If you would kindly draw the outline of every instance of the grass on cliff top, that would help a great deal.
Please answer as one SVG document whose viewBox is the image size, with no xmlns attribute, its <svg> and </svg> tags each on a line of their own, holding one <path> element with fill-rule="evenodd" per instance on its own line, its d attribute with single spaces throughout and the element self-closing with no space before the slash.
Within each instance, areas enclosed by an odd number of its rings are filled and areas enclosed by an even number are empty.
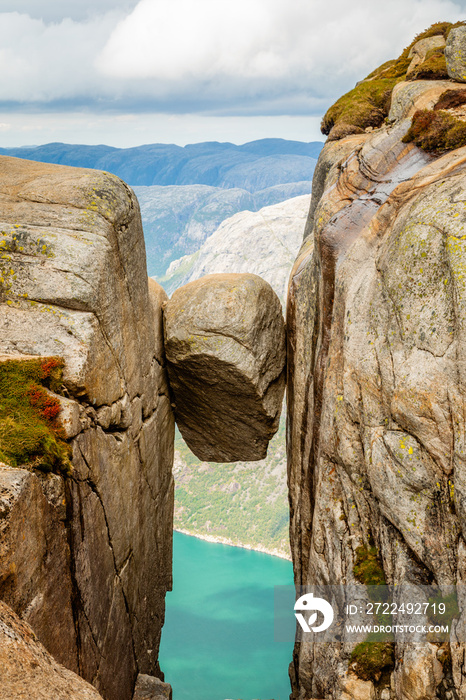
<svg viewBox="0 0 466 700">
<path fill-rule="evenodd" d="M 427 53 L 426 58 L 409 76 L 409 80 L 445 80 L 449 78 L 447 70 L 445 55 L 442 49 L 433 49 Z"/>
<path fill-rule="evenodd" d="M 21 360 L 10 359 L 0 363 L 0 460 L 14 467 L 20 466 L 47 471 L 69 472 L 70 466 L 69 447 L 65 441 L 57 420 L 60 410 L 60 401 L 46 390 L 57 391 L 60 386 L 63 364 L 60 358 L 52 358 Z"/>
<path fill-rule="evenodd" d="M 446 39 L 452 28 L 462 25 L 463 21 L 456 24 L 443 22 L 434 24 L 426 30 L 415 37 L 409 46 L 405 48 L 398 58 L 384 63 L 371 73 L 353 89 L 344 95 L 326 112 L 321 124 L 321 132 L 328 136 L 333 129 L 330 139 L 335 140 L 351 133 L 361 133 L 366 127 L 378 127 L 382 125 L 389 112 L 392 90 L 397 83 L 406 79 L 406 73 L 411 61 L 408 55 L 413 45 L 419 40 L 438 35 L 443 35 Z M 444 57 L 437 52 L 432 52 L 422 64 L 422 75 L 424 79 L 437 79 L 438 75 L 445 76 Z"/>
</svg>

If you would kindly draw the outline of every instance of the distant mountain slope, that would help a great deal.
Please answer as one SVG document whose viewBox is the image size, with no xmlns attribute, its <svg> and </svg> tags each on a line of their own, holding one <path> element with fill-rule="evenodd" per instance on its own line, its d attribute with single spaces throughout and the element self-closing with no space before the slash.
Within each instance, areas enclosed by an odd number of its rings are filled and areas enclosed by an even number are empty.
<svg viewBox="0 0 466 700">
<path fill-rule="evenodd" d="M 261 209 L 257 212 L 242 211 L 222 222 L 218 229 L 211 235 L 195 253 L 181 258 L 172 262 L 165 276 L 157 279 L 170 295 L 178 287 L 207 274 L 227 272 L 248 272 L 257 274 L 269 282 L 284 304 L 290 270 L 302 241 L 305 223 L 310 203 L 310 193 Z"/>
<path fill-rule="evenodd" d="M 139 200 L 143 222 L 149 275 L 162 277 L 173 260 L 193 253 L 171 269 L 168 290 L 211 271 L 247 271 L 259 274 L 269 281 L 283 299 L 288 273 L 302 239 L 310 197 L 312 175 L 318 154 L 323 144 L 265 139 L 240 146 L 216 143 L 193 144 L 182 148 L 174 145 L 154 144 L 131 149 L 118 149 L 106 146 L 76 146 L 58 143 L 18 149 L 0 149 L 1 154 L 54 163 L 102 169 L 120 176 L 133 187 Z M 175 506 L 175 527 L 203 537 L 215 537 L 289 556 L 285 442 L 285 425 L 283 419 L 278 433 L 271 442 L 266 459 L 259 462 L 220 465 L 199 463 L 177 432 L 175 472 L 176 487 Z"/>
<path fill-rule="evenodd" d="M 126 149 L 121 149 L 103 145 L 93 146 L 54 143 L 38 146 L 0 149 L 0 155 L 8 155 L 37 161 L 100 169 L 116 174 L 132 186 L 143 185 L 177 185 L 200 184 L 224 188 L 237 187 L 253 192 L 274 186 L 311 179 L 316 160 L 323 145 L 320 141 L 307 143 L 278 139 L 263 139 L 238 146 L 231 143 L 205 142 L 182 147 L 171 144 L 152 144 Z"/>
<path fill-rule="evenodd" d="M 177 430 L 175 438 L 175 528 L 204 538 L 244 545 L 289 557 L 288 528 L 288 510 L 286 476 L 285 423 L 283 410 L 279 431 L 270 442 L 266 458 L 258 462 L 239 462 L 232 464 L 201 463 L 189 450 Z M 309 193 L 261 209 L 257 212 L 242 211 L 222 222 L 218 228 L 194 254 L 183 257 L 172 264 L 164 281 L 159 279 L 170 294 L 179 286 L 210 273 L 227 272 L 250 272 L 258 274 L 269 282 L 284 303 L 290 269 L 301 244 L 310 201 Z"/>
<path fill-rule="evenodd" d="M 246 210 L 254 212 L 269 204 L 274 204 L 299 195 L 311 193 L 311 181 L 305 181 L 279 185 L 259 191 L 254 194 L 240 188 L 225 189 L 203 185 L 134 187 L 140 204 L 145 236 L 148 270 L 150 276 L 162 277 L 173 260 L 197 251 L 203 243 L 219 226 L 222 222 L 238 212 Z"/>
<path fill-rule="evenodd" d="M 190 452 L 177 430 L 175 441 L 175 460 L 174 465 L 175 487 L 175 502 L 174 525 L 175 529 L 206 538 L 267 551 L 290 559 L 290 550 L 288 532 L 289 526 L 286 471 L 285 420 L 281 420 L 278 432 L 271 440 L 266 459 L 254 462 L 239 462 L 231 464 L 202 463 Z"/>
</svg>

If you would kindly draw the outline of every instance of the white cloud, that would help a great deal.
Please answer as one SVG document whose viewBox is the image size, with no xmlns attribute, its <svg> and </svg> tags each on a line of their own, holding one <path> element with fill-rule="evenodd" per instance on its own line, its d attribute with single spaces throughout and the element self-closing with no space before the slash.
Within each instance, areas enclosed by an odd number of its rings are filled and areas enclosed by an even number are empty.
<svg viewBox="0 0 466 700">
<path fill-rule="evenodd" d="M 102 46 L 102 39 L 110 33 L 118 18 L 114 15 L 106 15 L 89 22 L 76 22 L 70 19 L 64 19 L 60 23 L 46 24 L 42 20 L 34 19 L 25 14 L 13 12 L 0 14 L 2 31 L 0 39 L 0 94 L 2 101 L 35 102 L 44 102 L 73 98 L 79 95 L 97 95 L 102 80 L 96 76 L 93 62 L 96 54 Z"/>
<path fill-rule="evenodd" d="M 268 93 L 291 88 L 325 93 L 347 77 L 361 77 L 382 61 L 397 54 L 418 33 L 435 21 L 444 20 L 456 21 L 464 16 L 461 5 L 450 0 L 393 0 L 389 3 L 376 3 L 370 0 L 261 0 L 141 0 L 133 12 L 119 23 L 112 33 L 97 61 L 97 67 L 108 77 L 143 81 L 151 78 L 153 92 L 162 94 L 168 89 L 177 94 L 177 87 L 185 89 L 190 81 L 195 91 L 201 88 L 220 93 L 226 79 L 234 93 L 239 88 L 247 91 Z"/>
<path fill-rule="evenodd" d="M 111 11 L 119 10 L 127 13 L 136 5 L 138 0 L 81 0 L 77 1 L 55 0 L 1 0 L 1 10 L 3 13 L 12 12 L 17 12 L 22 14 L 26 14 L 35 19 L 41 19 L 47 22 L 59 22 L 66 18 L 70 18 L 74 20 L 82 20 L 94 16 L 104 14 Z"/>
<path fill-rule="evenodd" d="M 286 11 L 284 3 L 279 0 L 181 0 L 142 0 L 130 15 L 123 20 L 114 31 L 103 51 L 99 62 L 103 71 L 112 76 L 128 78 L 158 78 L 165 80 L 194 77 L 209 78 L 216 75 L 269 78 L 284 70 L 283 57 L 277 48 L 280 42 L 277 18 L 284 15 Z"/>
<path fill-rule="evenodd" d="M 3 0 L 0 6 L 9 8 L 14 2 L 23 12 L 0 12 L 0 103 L 13 109 L 20 103 L 59 109 L 65 103 L 97 111 L 110 108 L 123 112 L 201 112 L 213 114 L 268 114 L 273 115 L 322 113 L 328 104 L 381 62 L 398 54 L 414 35 L 438 20 L 455 21 L 464 17 L 464 4 L 450 0 L 394 0 L 379 4 L 371 0 L 255 0 L 139 0 L 112 0 L 82 0 L 81 9 L 89 12 L 92 4 L 94 14 L 80 20 L 69 17 L 52 22 L 40 18 L 78 5 L 60 0 Z"/>
</svg>

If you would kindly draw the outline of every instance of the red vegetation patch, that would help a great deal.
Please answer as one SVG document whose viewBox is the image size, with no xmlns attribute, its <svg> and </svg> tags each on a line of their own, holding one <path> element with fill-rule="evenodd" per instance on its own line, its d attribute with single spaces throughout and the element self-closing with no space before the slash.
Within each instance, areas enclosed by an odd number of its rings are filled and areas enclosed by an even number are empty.
<svg viewBox="0 0 466 700">
<path fill-rule="evenodd" d="M 433 108 L 434 111 L 452 109 L 460 106 L 466 103 L 466 86 L 465 89 L 446 90 L 441 96 Z"/>
<path fill-rule="evenodd" d="M 44 419 L 48 422 L 53 425 L 61 410 L 60 401 L 56 398 L 52 396 L 44 389 L 38 385 L 31 385 L 27 392 L 28 397 L 31 405 L 39 414 Z"/>
<path fill-rule="evenodd" d="M 419 110 L 414 114 L 411 126 L 407 133 L 403 139 L 404 143 L 412 142 L 417 146 L 428 152 L 438 155 L 461 147 L 466 146 L 466 122 L 456 118 L 445 111 Z"/>
<path fill-rule="evenodd" d="M 49 357 L 40 361 L 40 368 L 37 377 L 40 383 L 44 385 L 55 393 L 59 393 L 59 388 L 60 388 L 63 369 L 64 365 L 63 360 L 58 357 Z"/>
<path fill-rule="evenodd" d="M 55 370 L 62 370 L 63 366 L 63 362 L 60 358 L 52 357 L 41 362 L 41 368 L 44 378 L 50 377 Z"/>
<path fill-rule="evenodd" d="M 67 474 L 71 474 L 70 448 L 66 441 L 65 431 L 58 420 L 61 407 L 60 398 L 52 393 L 61 390 L 63 361 L 59 358 L 10 359 L 0 362 L 0 460 L 15 467 L 61 472 Z"/>
</svg>

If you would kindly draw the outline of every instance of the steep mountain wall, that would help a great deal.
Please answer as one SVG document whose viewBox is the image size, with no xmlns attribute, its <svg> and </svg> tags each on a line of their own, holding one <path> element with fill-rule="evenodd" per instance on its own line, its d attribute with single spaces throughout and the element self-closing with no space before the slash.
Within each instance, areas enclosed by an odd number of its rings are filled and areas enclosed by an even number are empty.
<svg viewBox="0 0 466 700">
<path fill-rule="evenodd" d="M 62 358 L 64 365 L 62 380 L 51 399 L 63 405 L 61 434 L 71 447 L 71 469 L 63 465 L 47 473 L 35 468 L 41 461 L 33 449 L 30 464 L 19 458 L 0 466 L 0 598 L 33 627 L 39 639 L 56 659 L 91 682 L 107 700 L 130 700 L 138 673 L 158 675 L 157 655 L 164 614 L 164 595 L 171 586 L 171 558 L 173 495 L 172 469 L 174 424 L 164 366 L 161 306 L 167 296 L 155 282 L 148 284 L 143 236 L 138 204 L 131 190 L 121 180 L 108 174 L 1 157 L 0 164 L 0 344 L 4 370 L 18 373 L 38 357 L 42 370 L 53 365 L 40 358 Z M 2 423 L 0 449 L 4 456 L 9 430 L 19 430 L 16 413 L 11 412 Z M 7 382 L 2 384 L 2 402 L 9 400 Z M 35 387 L 31 396 L 41 396 L 42 389 Z"/>
<path fill-rule="evenodd" d="M 309 207 L 310 195 L 302 195 L 261 209 L 257 212 L 242 211 L 223 221 L 217 229 L 194 254 L 184 256 L 171 264 L 163 281 L 164 287 L 170 293 L 178 287 L 208 274 L 228 272 L 247 272 L 259 275 L 270 284 L 285 306 L 288 279 L 291 268 L 302 239 L 302 232 Z"/>
<path fill-rule="evenodd" d="M 387 123 L 367 129 L 340 124 L 323 149 L 314 176 L 312 202 L 304 242 L 291 276 L 288 301 L 288 471 L 291 511 L 291 543 L 297 584 L 358 584 L 357 562 L 362 553 L 376 556 L 387 584 L 426 583 L 442 586 L 466 581 L 465 459 L 464 384 L 465 312 L 466 148 L 458 148 L 438 157 L 403 141 L 417 108 L 431 110 L 446 90 L 464 90 L 466 86 L 445 80 L 397 82 Z M 407 644 L 395 633 L 393 663 L 381 673 L 362 672 L 351 656 L 357 640 L 343 634 L 341 641 L 322 645 L 304 641 L 296 645 L 291 671 L 294 698 L 417 700 L 466 697 L 464 627 L 466 607 L 460 596 L 461 618 L 447 646 Z"/>
<path fill-rule="evenodd" d="M 261 191 L 252 193 L 242 188 L 233 188 L 227 189 L 202 185 L 134 187 L 139 202 L 144 229 L 147 257 L 148 274 L 158 280 L 170 295 L 178 285 L 186 283 L 184 279 L 173 281 L 171 277 L 171 265 L 178 262 L 179 257 L 194 254 L 225 220 L 240 212 L 255 212 L 264 207 L 279 203 L 298 196 L 310 193 L 313 168 L 310 167 L 306 181 L 276 185 Z"/>
</svg>

